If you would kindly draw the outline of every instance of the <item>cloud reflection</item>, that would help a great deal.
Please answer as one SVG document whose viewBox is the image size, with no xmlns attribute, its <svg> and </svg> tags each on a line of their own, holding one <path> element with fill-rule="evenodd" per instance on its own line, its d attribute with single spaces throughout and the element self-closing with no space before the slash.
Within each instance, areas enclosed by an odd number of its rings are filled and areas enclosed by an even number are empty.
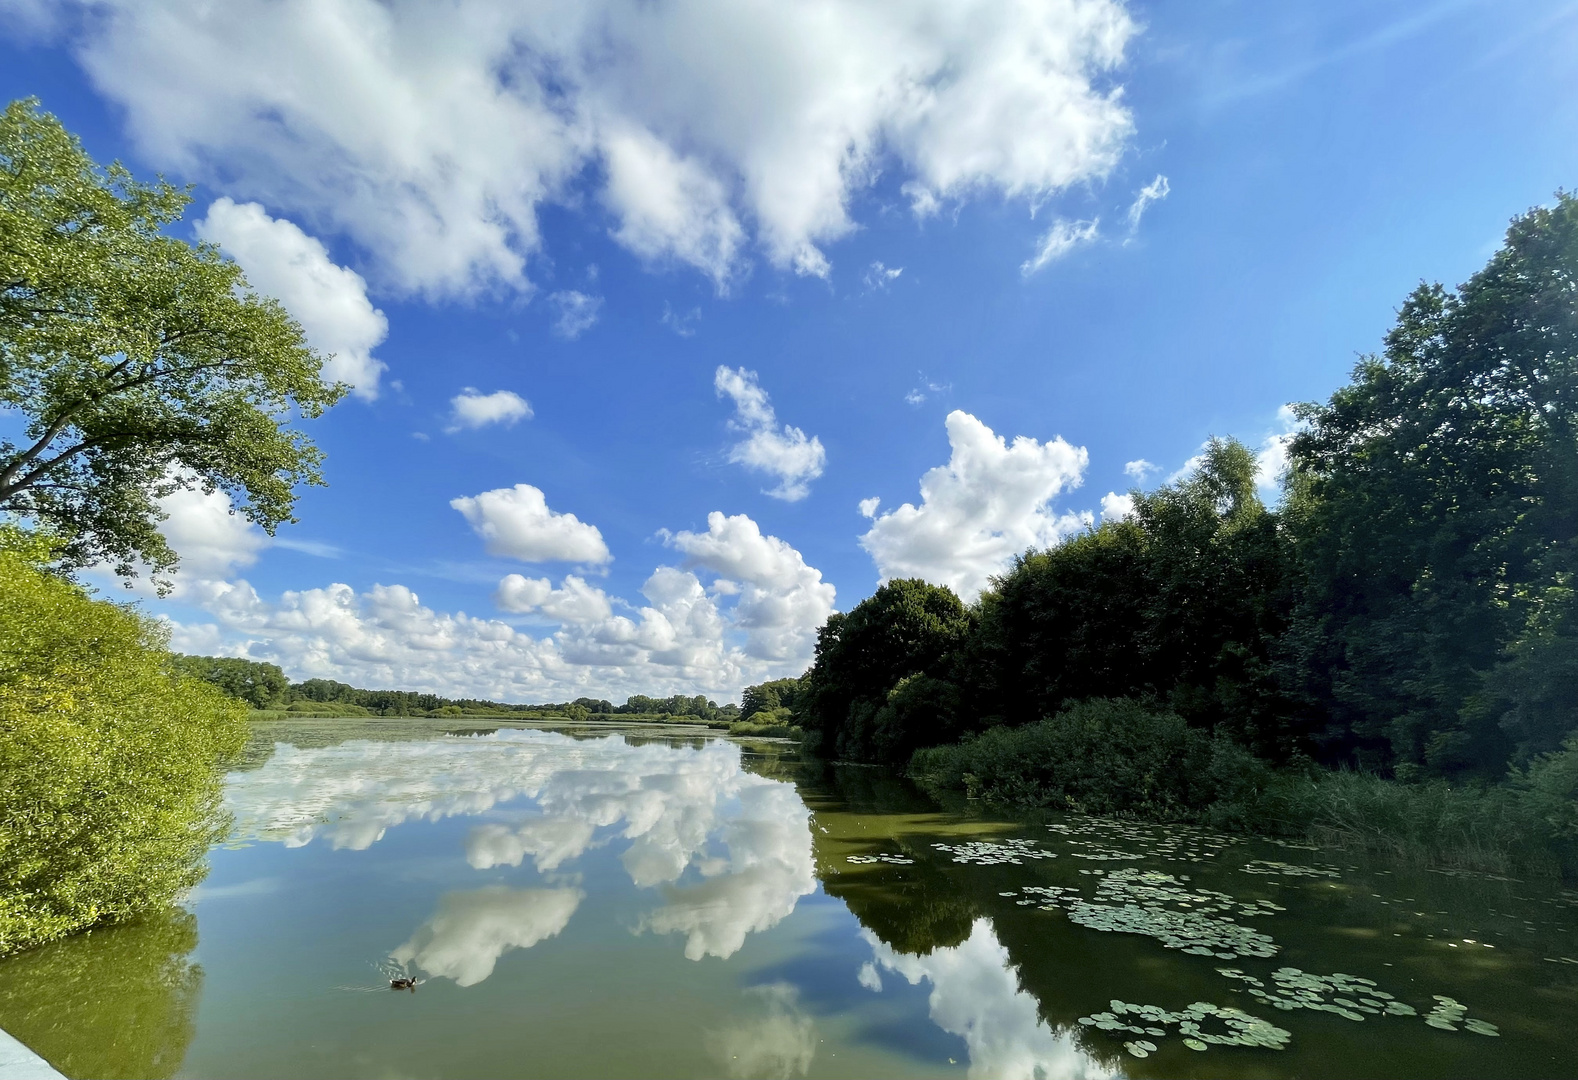
<svg viewBox="0 0 1578 1080">
<path fill-rule="evenodd" d="M 452 892 L 443 896 L 434 915 L 406 942 L 390 953 L 391 958 L 402 965 L 414 964 L 429 976 L 450 978 L 463 987 L 478 984 L 491 975 L 500 956 L 511 949 L 528 948 L 562 931 L 585 895 L 579 888 L 513 889 L 503 886 L 491 886 L 468 892 Z"/>
<path fill-rule="evenodd" d="M 406 820 L 431 820 L 490 812 L 495 819 L 474 827 L 466 841 L 466 860 L 476 870 L 521 865 L 529 855 L 539 873 L 560 869 L 605 840 L 626 840 L 620 861 L 637 888 L 664 887 L 664 903 L 638 922 L 639 931 L 685 934 L 687 958 L 728 957 L 740 949 L 749 933 L 770 929 L 794 910 L 799 898 L 815 890 L 808 810 L 791 785 L 748 773 L 736 745 L 716 740 L 697 747 L 628 744 L 621 736 L 579 741 L 551 731 L 509 730 L 478 738 L 403 742 L 352 742 L 311 750 L 282 745 L 261 769 L 231 775 L 226 797 L 243 837 L 300 846 L 322 839 L 336 848 L 365 849 Z M 535 804 L 526 809 L 502 805 L 522 797 Z"/>
<path fill-rule="evenodd" d="M 796 989 L 788 983 L 776 983 L 747 990 L 744 995 L 750 1014 L 748 1018 L 730 1028 L 707 1035 L 707 1048 L 731 1078 L 762 1078 L 766 1080 L 784 1080 L 805 1075 L 815 1054 L 817 1044 L 814 1021 L 799 1008 Z"/>
<path fill-rule="evenodd" d="M 1052 1030 L 1039 1016 L 1037 999 L 1019 988 L 1017 971 L 987 918 L 975 920 L 969 938 L 957 946 L 936 949 L 923 956 L 896 952 L 867 930 L 863 935 L 873 948 L 875 965 L 900 975 L 913 985 L 925 979 L 933 985 L 929 1000 L 930 1018 L 946 1031 L 964 1038 L 970 1055 L 969 1077 L 973 1080 L 1000 1077 L 1020 1077 L 1053 1080 L 1106 1077 L 1113 1074 L 1078 1048 L 1070 1034 Z M 878 991 L 881 983 L 874 969 L 868 982 L 864 966 L 860 973 L 861 984 Z"/>
</svg>

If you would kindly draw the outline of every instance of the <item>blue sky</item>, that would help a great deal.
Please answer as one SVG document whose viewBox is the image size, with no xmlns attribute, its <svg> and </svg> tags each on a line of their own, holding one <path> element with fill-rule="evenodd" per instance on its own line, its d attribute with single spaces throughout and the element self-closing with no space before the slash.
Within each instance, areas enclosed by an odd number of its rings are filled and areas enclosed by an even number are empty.
<svg viewBox="0 0 1578 1080">
<path fill-rule="evenodd" d="M 1236 435 L 1274 458 L 1284 403 L 1326 397 L 1381 339 L 1402 296 L 1421 279 L 1461 282 L 1493 251 L 1509 217 L 1578 182 L 1578 3 L 1118 3 L 1114 0 L 896 5 L 723 3 L 453 4 L 441 18 L 423 5 L 309 2 L 20 4 L 0 4 L 0 91 L 40 97 L 96 154 L 197 187 L 186 227 L 221 242 L 259 287 L 277 293 L 358 391 L 308 429 L 328 454 L 328 488 L 309 490 L 273 545 L 196 496 L 171 505 L 167 531 L 187 562 L 175 598 L 142 602 L 174 623 L 176 647 L 277 660 L 293 675 L 528 700 L 686 691 L 730 699 L 744 683 L 804 669 L 821 619 L 868 596 L 884 576 L 923 576 L 973 595 L 1013 552 L 1122 511 L 1122 492 L 1180 470 L 1210 434 Z"/>
</svg>

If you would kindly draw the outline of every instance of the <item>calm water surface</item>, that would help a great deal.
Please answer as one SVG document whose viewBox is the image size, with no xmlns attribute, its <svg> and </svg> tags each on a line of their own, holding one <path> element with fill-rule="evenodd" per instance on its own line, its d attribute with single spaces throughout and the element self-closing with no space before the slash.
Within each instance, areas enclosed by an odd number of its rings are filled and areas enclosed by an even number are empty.
<svg viewBox="0 0 1578 1080">
<path fill-rule="evenodd" d="M 288 736 L 229 777 L 227 797 L 239 829 L 185 909 L 137 925 L 92 933 L 0 963 L 0 1024 L 74 1077 L 630 1077 L 1578 1076 L 1578 898 L 1552 885 L 1404 870 L 1335 853 L 1076 817 L 1018 823 L 936 806 L 884 771 L 807 765 L 769 745 L 602 730 L 502 730 L 461 735 L 381 723 L 270 728 Z M 390 992 L 391 974 L 417 976 L 416 992 Z"/>
</svg>

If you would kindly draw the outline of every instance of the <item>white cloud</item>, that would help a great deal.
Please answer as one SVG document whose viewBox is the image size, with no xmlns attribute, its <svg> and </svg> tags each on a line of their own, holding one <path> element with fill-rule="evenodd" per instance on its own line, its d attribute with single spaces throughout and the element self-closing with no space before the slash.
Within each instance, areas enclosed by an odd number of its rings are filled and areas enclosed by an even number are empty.
<svg viewBox="0 0 1578 1080">
<path fill-rule="evenodd" d="M 1082 1051 L 1068 1030 L 1053 1030 L 1041 1017 L 1037 998 L 1020 987 L 1019 973 L 988 919 L 976 919 L 968 939 L 956 946 L 937 948 L 924 955 L 898 953 L 867 930 L 862 933 L 873 949 L 875 966 L 893 972 L 914 985 L 928 981 L 932 987 L 928 1000 L 930 1019 L 944 1030 L 963 1039 L 969 1056 L 969 1080 L 1003 1077 L 1037 1077 L 1046 1080 L 1079 1080 L 1111 1076 L 1112 1072 Z M 867 988 L 880 991 L 880 976 L 874 986 L 862 979 Z"/>
<path fill-rule="evenodd" d="M 1021 264 L 1021 272 L 1026 276 L 1034 274 L 1049 263 L 1062 257 L 1077 247 L 1092 241 L 1098 236 L 1099 219 L 1084 221 L 1073 221 L 1057 218 L 1039 242 L 1036 254 L 1030 259 Z"/>
<path fill-rule="evenodd" d="M 666 537 L 667 544 L 688 556 L 689 564 L 718 574 L 727 594 L 739 596 L 733 611 L 733 624 L 746 634 L 745 653 L 760 660 L 783 661 L 811 655 L 816 631 L 833 611 L 835 587 L 823 581 L 820 571 L 807 565 L 799 552 L 779 538 L 762 534 L 756 522 L 744 515 L 727 516 L 715 511 L 709 514 L 707 533 L 680 532 Z"/>
<path fill-rule="evenodd" d="M 809 495 L 809 483 L 822 475 L 826 459 L 825 449 L 817 437 L 808 437 L 801 429 L 785 424 L 780 431 L 766 391 L 760 388 L 756 372 L 719 366 L 715 373 L 715 388 L 720 398 L 726 395 L 734 401 L 736 414 L 731 426 L 745 437 L 730 448 L 728 461 L 778 477 L 779 485 L 763 493 L 787 501 L 797 501 Z"/>
<path fill-rule="evenodd" d="M 671 258 L 692 265 L 712 278 L 719 293 L 724 292 L 737 268 L 738 253 L 746 237 L 730 206 L 728 189 L 700 161 L 679 157 L 672 148 L 646 130 L 635 128 L 610 133 L 603 144 L 608 177 L 605 201 L 623 218 L 613 236 L 637 255 L 653 260 Z"/>
<path fill-rule="evenodd" d="M 186 591 L 192 581 L 222 579 L 255 562 L 258 554 L 272 542 L 265 533 L 233 510 L 229 497 L 221 491 L 204 492 L 199 485 L 178 490 L 159 500 L 159 508 L 168 516 L 159 526 L 160 532 L 180 557 L 180 565 L 174 577 L 177 597 Z"/>
<path fill-rule="evenodd" d="M 661 324 L 668 326 L 680 337 L 692 337 L 696 331 L 696 324 L 701 320 L 701 310 L 698 306 L 683 314 L 675 312 L 667 302 L 665 302 L 662 316 L 660 320 Z"/>
<path fill-rule="evenodd" d="M 1057 514 L 1050 504 L 1054 496 L 1081 483 L 1088 460 L 1087 451 L 1056 438 L 1044 444 L 1020 435 L 1010 444 L 970 414 L 955 409 L 945 420 L 952 453 L 948 464 L 928 471 L 920 480 L 922 505 L 905 504 L 877 518 L 859 542 L 873 557 L 883 581 L 911 576 L 949 587 L 969 601 L 985 587 L 989 577 L 1004 570 L 1014 556 L 1028 549 L 1048 547 L 1092 521 L 1089 515 Z"/>
<path fill-rule="evenodd" d="M 1158 174 L 1152 182 L 1141 190 L 1127 212 L 1127 216 L 1131 235 L 1136 232 L 1146 210 L 1151 203 L 1165 199 L 1170 192 L 1170 186 L 1166 176 Z"/>
<path fill-rule="evenodd" d="M 464 429 L 476 429 L 492 424 L 512 425 L 522 419 L 530 419 L 534 414 L 529 403 L 513 391 L 501 390 L 486 395 L 471 387 L 466 387 L 462 393 L 451 399 L 451 422 L 446 431 L 454 433 Z"/>
<path fill-rule="evenodd" d="M 376 585 L 361 594 L 346 584 L 283 593 L 275 603 L 264 600 L 246 580 L 227 580 L 262 544 L 262 533 L 235 524 L 222 494 L 192 503 L 174 533 L 192 557 L 191 571 L 178 574 L 176 595 L 208 613 L 213 623 L 168 623 L 178 651 L 243 656 L 279 663 L 293 678 L 330 677 L 358 685 L 397 686 L 457 696 L 519 701 L 563 700 L 585 695 L 619 698 L 632 693 L 703 693 L 720 700 L 736 699 L 743 685 L 802 672 L 811 659 L 817 630 L 833 610 L 836 590 L 785 541 L 765 535 L 749 517 L 709 514 L 707 533 L 664 533 L 665 543 L 685 555 L 687 567 L 658 566 L 642 586 L 643 605 L 630 605 L 570 574 L 557 587 L 548 579 L 509 574 L 500 582 L 493 599 L 502 610 L 535 617 L 536 635 L 502 621 L 431 610 L 405 585 Z M 548 510 L 540 491 L 523 484 L 455 502 L 497 555 L 586 562 L 608 561 L 608 552 L 595 528 Z M 539 637 L 546 623 L 558 628 Z"/>
<path fill-rule="evenodd" d="M 1110 492 L 1101 498 L 1101 520 L 1105 522 L 1124 520 L 1134 516 L 1134 499 L 1132 495 Z"/>
<path fill-rule="evenodd" d="M 952 390 L 952 384 L 943 384 L 930 380 L 921 372 L 920 377 L 920 385 L 911 389 L 904 397 L 906 403 L 917 407 L 927 401 L 929 393 L 945 393 Z"/>
<path fill-rule="evenodd" d="M 1280 486 L 1282 478 L 1288 467 L 1288 446 L 1301 428 L 1291 406 L 1285 404 L 1278 409 L 1274 430 L 1265 436 L 1256 455 L 1256 483 L 1262 499 L 1269 504 L 1280 498 Z"/>
<path fill-rule="evenodd" d="M 880 504 L 880 497 L 874 496 L 860 500 L 857 506 L 860 515 L 869 519 L 874 519 L 878 508 Z"/>
<path fill-rule="evenodd" d="M 553 620 L 579 625 L 607 620 L 613 615 L 608 597 L 602 591 L 574 575 L 567 576 L 557 590 L 548 579 L 529 579 L 519 574 L 511 574 L 502 579 L 495 593 L 495 602 L 502 610 L 520 613 L 539 612 Z"/>
<path fill-rule="evenodd" d="M 1158 470 L 1158 466 L 1142 458 L 1127 462 L 1124 466 L 1124 473 L 1139 483 L 1143 483 L 1148 475 Z"/>
<path fill-rule="evenodd" d="M 200 238 L 217 244 L 240 264 L 250 284 L 261 293 L 277 298 L 302 327 L 311 346 L 330 356 L 322 368 L 325 381 L 351 384 L 357 396 L 370 401 L 378 396 L 380 375 L 388 366 L 372 356 L 372 350 L 388 336 L 387 318 L 368 301 L 365 280 L 353 270 L 333 264 L 324 245 L 289 220 L 271 218 L 258 203 L 239 204 L 223 196 L 210 205 L 207 216 L 194 224 Z"/>
<path fill-rule="evenodd" d="M 884 291 L 897 279 L 902 275 L 903 267 L 890 268 L 880 261 L 874 261 L 868 269 L 864 277 L 864 285 L 868 291 Z"/>
<path fill-rule="evenodd" d="M 430 976 L 450 978 L 462 987 L 475 985 L 490 977 L 501 954 L 517 948 L 528 948 L 561 932 L 586 894 L 578 888 L 534 889 L 513 889 L 500 884 L 471 891 L 446 893 L 440 900 L 437 911 L 410 939 L 390 953 L 391 958 L 403 965 L 413 964 Z"/>
<path fill-rule="evenodd" d="M 599 199 L 615 216 L 614 237 L 639 255 L 691 264 L 721 284 L 738 272 L 753 224 L 755 245 L 775 267 L 826 275 L 825 246 L 855 229 L 850 204 L 882 172 L 898 176 L 916 214 L 935 213 L 942 203 L 995 194 L 1039 203 L 1055 192 L 1107 175 L 1128 145 L 1132 121 L 1112 76 L 1137 28 L 1119 0 L 1058 0 L 1004 5 L 987 0 L 941 0 L 873 6 L 850 0 L 808 6 L 700 0 L 658 5 L 599 0 L 538 3 L 462 0 L 442 6 L 357 0 L 80 1 L 56 24 L 101 91 L 124 108 L 141 154 L 156 164 L 266 202 L 358 243 L 391 288 L 437 296 L 498 287 L 526 288 L 524 261 L 541 247 L 537 209 L 548 200 L 576 205 L 580 186 L 602 180 Z"/>
<path fill-rule="evenodd" d="M 596 324 L 604 299 L 572 290 L 552 293 L 547 300 L 555 312 L 553 324 L 554 333 L 567 340 L 573 340 Z"/>
<path fill-rule="evenodd" d="M 529 562 L 561 561 L 600 565 L 613 559 L 596 526 L 581 522 L 574 514 L 554 512 L 547 506 L 544 493 L 534 486 L 522 483 L 510 488 L 495 489 L 472 497 L 461 497 L 451 500 L 450 505 L 464 516 L 478 536 L 483 537 L 488 553 Z"/>
</svg>

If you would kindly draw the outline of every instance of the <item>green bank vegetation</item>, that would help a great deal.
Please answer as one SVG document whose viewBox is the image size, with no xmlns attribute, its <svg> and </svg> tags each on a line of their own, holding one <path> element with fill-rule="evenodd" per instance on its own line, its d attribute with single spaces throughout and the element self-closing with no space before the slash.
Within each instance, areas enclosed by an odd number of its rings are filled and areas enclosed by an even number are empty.
<svg viewBox="0 0 1578 1080">
<path fill-rule="evenodd" d="M 221 780 L 215 765 L 238 753 L 246 736 L 246 707 L 199 680 L 183 675 L 171 664 L 163 631 L 156 622 L 115 604 L 93 600 L 18 551 L 13 537 L 12 550 L 0 550 L 0 802 L 0 955 L 170 902 L 202 878 L 205 850 L 224 835 L 228 822 L 220 808 Z"/>
<path fill-rule="evenodd" d="M 318 416 L 346 391 L 321 381 L 322 360 L 278 303 L 251 290 L 239 268 L 211 244 L 189 244 L 165 233 L 183 214 L 190 195 L 161 181 L 143 184 L 119 164 L 100 168 L 56 119 L 25 99 L 0 112 L 0 407 L 18 422 L 0 442 L 0 954 L 166 905 L 202 877 L 204 851 L 225 832 L 218 771 L 244 742 L 246 707 L 174 664 L 158 624 L 122 606 L 90 598 L 70 577 L 88 565 L 108 566 L 127 579 L 146 572 L 162 592 L 178 560 L 159 532 L 159 499 L 180 488 L 223 489 L 243 515 L 267 531 L 290 519 L 298 486 L 321 482 L 322 454 L 291 421 Z"/>
<path fill-rule="evenodd" d="M 1301 405 L 1277 507 L 1257 497 L 1256 455 L 1234 440 L 1212 439 L 1191 475 L 1152 491 L 1132 491 L 1133 515 L 1092 528 L 1049 550 L 1026 552 L 972 604 L 919 580 L 892 581 L 821 629 L 814 666 L 792 687 L 790 713 L 823 755 L 907 766 L 920 781 L 1008 804 L 1119 812 L 1337 840 L 1470 867 L 1578 873 L 1578 244 L 1578 199 L 1560 192 L 1553 205 L 1516 218 L 1489 265 L 1456 290 L 1422 284 L 1406 300 L 1380 354 L 1364 358 L 1328 403 Z"/>
</svg>

